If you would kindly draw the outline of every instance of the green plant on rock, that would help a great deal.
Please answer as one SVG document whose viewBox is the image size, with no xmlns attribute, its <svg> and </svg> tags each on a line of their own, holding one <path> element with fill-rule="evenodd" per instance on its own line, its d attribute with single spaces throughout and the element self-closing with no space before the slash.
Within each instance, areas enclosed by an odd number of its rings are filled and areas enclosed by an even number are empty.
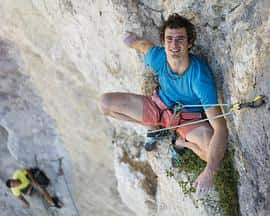
<svg viewBox="0 0 270 216">
<path fill-rule="evenodd" d="M 178 183 L 184 194 L 188 194 L 193 193 L 197 190 L 192 186 L 192 182 L 188 180 L 187 181 L 181 180 L 179 180 Z"/>
<path fill-rule="evenodd" d="M 214 179 L 214 185 L 219 195 L 220 203 L 220 208 L 224 210 L 224 214 L 227 216 L 235 216 L 239 215 L 239 205 L 238 201 L 237 184 L 239 179 L 239 175 L 237 171 L 234 169 L 233 162 L 233 152 L 231 151 L 232 152 L 227 152 L 216 175 Z"/>
<path fill-rule="evenodd" d="M 237 189 L 238 175 L 237 171 L 233 168 L 233 152 L 227 152 L 220 166 L 220 168 L 214 178 L 214 186 L 219 196 L 219 201 L 214 199 L 209 196 L 199 200 L 198 201 L 210 207 L 215 211 L 222 211 L 225 216 L 235 216 L 239 215 L 239 209 Z M 191 150 L 187 150 L 181 157 L 181 162 L 177 168 L 180 172 L 184 172 L 187 176 L 187 180 L 183 180 L 177 181 L 182 190 L 184 194 L 190 194 L 195 192 L 195 190 L 192 186 L 192 184 L 204 168 L 206 165 L 206 163 L 197 157 Z"/>
<path fill-rule="evenodd" d="M 166 171 L 166 176 L 169 177 L 173 177 L 174 175 L 172 168 L 168 169 Z"/>
</svg>

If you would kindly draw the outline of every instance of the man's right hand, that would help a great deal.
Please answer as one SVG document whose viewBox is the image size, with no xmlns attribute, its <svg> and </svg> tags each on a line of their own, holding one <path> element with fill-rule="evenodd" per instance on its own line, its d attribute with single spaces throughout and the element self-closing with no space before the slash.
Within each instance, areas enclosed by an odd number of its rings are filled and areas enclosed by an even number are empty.
<svg viewBox="0 0 270 216">
<path fill-rule="evenodd" d="M 123 41 L 128 47 L 132 47 L 132 45 L 135 41 L 139 40 L 139 38 L 135 33 L 131 32 L 125 32 L 124 34 Z"/>
<path fill-rule="evenodd" d="M 132 32 L 125 32 L 123 39 L 123 41 L 128 47 L 133 48 L 142 53 L 145 54 L 150 47 L 154 45 L 151 42 L 140 37 L 136 34 Z"/>
</svg>

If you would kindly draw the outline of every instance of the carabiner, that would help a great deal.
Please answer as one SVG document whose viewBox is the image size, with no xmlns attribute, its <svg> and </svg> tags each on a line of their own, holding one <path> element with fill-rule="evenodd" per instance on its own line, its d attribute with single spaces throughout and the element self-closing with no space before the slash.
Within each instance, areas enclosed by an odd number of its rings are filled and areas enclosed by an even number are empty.
<svg viewBox="0 0 270 216">
<path fill-rule="evenodd" d="M 182 103 L 178 102 L 176 102 L 173 108 L 173 112 L 175 113 L 182 110 L 184 106 Z"/>
<path fill-rule="evenodd" d="M 260 95 L 256 97 L 251 101 L 245 103 L 241 103 L 240 106 L 241 108 L 245 107 L 256 108 L 261 106 L 266 103 L 265 98 L 266 100 L 265 96 L 261 95 Z"/>
</svg>

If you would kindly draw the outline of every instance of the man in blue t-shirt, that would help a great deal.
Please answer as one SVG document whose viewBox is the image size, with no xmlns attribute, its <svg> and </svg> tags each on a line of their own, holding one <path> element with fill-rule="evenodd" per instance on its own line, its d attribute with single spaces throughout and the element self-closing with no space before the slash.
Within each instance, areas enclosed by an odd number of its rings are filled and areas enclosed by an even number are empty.
<svg viewBox="0 0 270 216">
<path fill-rule="evenodd" d="M 195 40 L 196 34 L 194 25 L 185 18 L 177 14 L 172 14 L 164 23 L 160 32 L 160 37 L 163 47 L 155 46 L 149 41 L 139 37 L 135 34 L 130 32 L 125 37 L 124 42 L 130 47 L 144 53 L 144 60 L 145 64 L 153 69 L 158 76 L 159 86 L 154 92 L 152 96 L 146 96 L 129 93 L 107 93 L 102 95 L 100 103 L 100 109 L 104 114 L 119 119 L 139 123 L 150 126 L 161 126 L 166 127 L 181 124 L 192 120 L 201 119 L 204 114 L 210 119 L 222 113 L 219 107 L 208 105 L 217 103 L 217 94 L 210 68 L 197 57 L 189 53 L 189 49 L 193 46 Z M 227 141 L 227 129 L 224 117 L 213 120 L 178 128 L 176 131 L 179 136 L 176 141 L 177 146 L 189 148 L 208 164 L 193 184 L 199 193 L 208 191 L 213 183 L 213 177 L 225 153 Z M 202 105 L 202 107 L 197 107 L 184 110 L 175 116 L 172 110 L 178 102 L 184 105 Z"/>
</svg>

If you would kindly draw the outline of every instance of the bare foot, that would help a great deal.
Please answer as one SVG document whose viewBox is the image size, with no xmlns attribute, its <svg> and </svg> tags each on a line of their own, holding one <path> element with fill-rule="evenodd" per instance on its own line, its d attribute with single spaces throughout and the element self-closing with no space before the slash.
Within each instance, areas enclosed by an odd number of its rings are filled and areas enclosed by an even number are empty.
<svg viewBox="0 0 270 216">
<path fill-rule="evenodd" d="M 185 139 L 184 139 L 180 136 L 179 136 L 176 141 L 176 143 L 175 141 L 176 147 L 181 147 L 179 148 L 184 147 L 182 148 L 186 147 L 186 143 Z"/>
</svg>

